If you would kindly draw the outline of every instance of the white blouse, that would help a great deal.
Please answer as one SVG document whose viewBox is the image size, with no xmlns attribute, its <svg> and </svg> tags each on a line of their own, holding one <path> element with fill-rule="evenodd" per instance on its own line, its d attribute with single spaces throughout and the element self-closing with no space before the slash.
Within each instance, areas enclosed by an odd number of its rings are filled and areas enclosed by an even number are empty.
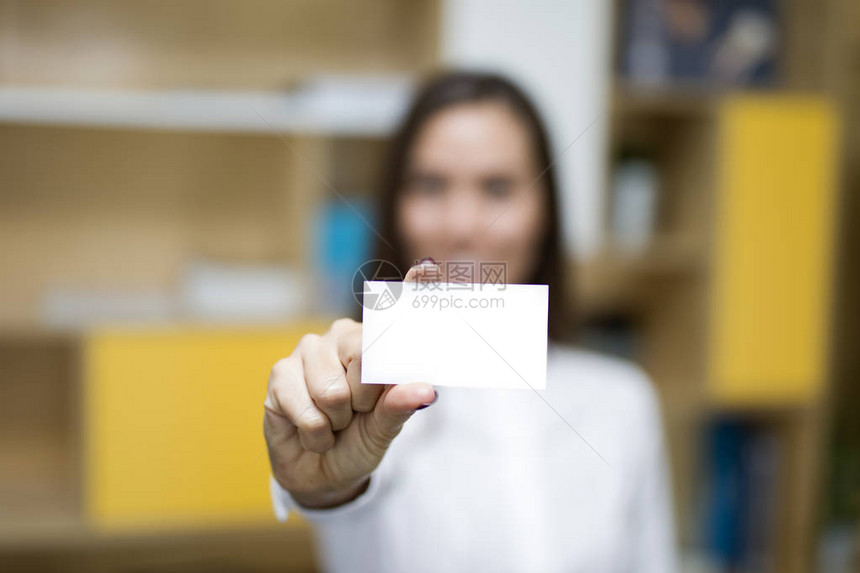
<svg viewBox="0 0 860 573">
<path fill-rule="evenodd" d="M 428 571 L 562 572 L 672 572 L 676 570 L 675 540 L 659 405 L 650 381 L 640 369 L 624 362 L 550 343 L 548 355 L 546 390 L 497 390 L 438 387 L 437 403 L 413 414 L 373 475 L 367 490 L 355 500 L 333 509 L 312 510 L 299 507 L 272 477 L 271 490 L 276 517 L 284 522 L 291 510 L 299 512 L 314 526 L 321 565 L 331 573 Z"/>
</svg>

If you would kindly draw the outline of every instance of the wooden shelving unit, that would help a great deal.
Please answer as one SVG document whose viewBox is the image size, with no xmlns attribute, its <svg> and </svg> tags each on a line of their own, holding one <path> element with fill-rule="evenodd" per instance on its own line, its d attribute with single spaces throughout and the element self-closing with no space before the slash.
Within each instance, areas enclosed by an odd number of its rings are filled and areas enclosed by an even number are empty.
<svg viewBox="0 0 860 573">
<path fill-rule="evenodd" d="M 824 463 L 823 438 L 826 431 L 827 371 L 825 367 L 823 390 L 804 400 L 773 398 L 751 402 L 721 398 L 713 392 L 714 321 L 715 295 L 721 271 L 715 263 L 717 247 L 725 230 L 718 219 L 725 168 L 721 139 L 727 116 L 726 103 L 739 93 L 735 90 L 689 84 L 639 85 L 617 76 L 613 84 L 610 127 L 610 157 L 613 161 L 631 149 L 650 160 L 658 172 L 661 192 L 655 237 L 648 249 L 630 255 L 613 248 L 610 230 L 604 243 L 610 245 L 593 260 L 576 265 L 578 304 L 586 320 L 624 319 L 636 330 L 636 357 L 653 377 L 661 396 L 671 455 L 677 521 L 685 562 L 699 562 L 703 551 L 702 485 L 706 478 L 703 465 L 704 429 L 712 420 L 732 418 L 762 427 L 777 437 L 782 455 L 771 562 L 772 571 L 810 571 L 813 567 L 820 480 Z M 761 97 L 803 95 L 840 105 L 840 65 L 844 74 L 850 58 L 838 34 L 846 28 L 838 22 L 850 13 L 846 2 L 776 2 L 781 19 L 783 46 L 778 84 L 752 93 Z M 618 0 L 616 33 L 622 33 L 625 2 Z M 810 66 L 813 52 L 820 65 Z"/>
<path fill-rule="evenodd" d="M 189 261 L 206 260 L 312 268 L 308 243 L 314 212 L 331 196 L 330 183 L 352 200 L 369 195 L 387 136 L 405 103 L 411 80 L 437 65 L 439 14 L 437 1 L 373 0 L 360 5 L 341 0 L 283 2 L 161 2 L 122 4 L 97 0 L 73 5 L 58 1 L 0 4 L 0 180 L 0 256 L 4 261 L 4 280 L 0 288 L 0 538 L 0 569 L 52 571 L 315 571 L 316 564 L 310 530 L 299 518 L 277 524 L 268 505 L 267 481 L 255 489 L 247 511 L 234 499 L 230 508 L 205 507 L 198 520 L 180 504 L 173 522 L 137 525 L 132 511 L 118 527 L 106 515 L 97 515 L 88 493 L 94 475 L 92 440 L 87 435 L 93 409 L 86 397 L 94 385 L 86 357 L 93 340 L 90 327 L 46 326 L 45 301 L 51 290 L 104 290 L 159 295 L 176 292 Z M 255 413 L 253 446 L 262 456 L 231 469 L 234 479 L 261 472 L 266 463 Z M 182 336 L 182 316 L 137 326 L 169 330 L 154 337 Z M 247 382 L 262 390 L 265 374 Z M 215 329 L 230 336 L 237 326 Z"/>
<path fill-rule="evenodd" d="M 295 516 L 285 525 L 276 522 L 269 512 L 264 451 L 257 420 L 237 419 L 223 426 L 229 434 L 246 425 L 255 434 L 246 451 L 257 451 L 237 459 L 212 459 L 212 464 L 221 468 L 219 473 L 198 479 L 227 486 L 233 480 L 259 482 L 259 488 L 252 488 L 256 500 L 247 507 L 220 507 L 234 492 L 227 491 L 213 499 L 200 518 L 181 505 L 154 522 L 133 509 L 110 509 L 106 515 L 99 514 L 91 497 L 96 471 L 109 466 L 128 475 L 109 482 L 101 481 L 113 490 L 142 472 L 157 475 L 162 469 L 150 468 L 152 457 L 135 446 L 126 462 L 116 461 L 132 443 L 126 441 L 107 456 L 94 451 L 93 431 L 102 436 L 130 432 L 124 425 L 92 428 L 93 418 L 98 415 L 93 397 L 100 396 L 92 370 L 93 334 L 37 329 L 13 329 L 0 332 L 0 359 L 4 365 L 0 388 L 0 424 L 4 462 L 0 479 L 0 564 L 4 569 L 51 571 L 120 571 L 138 567 L 148 571 L 204 570 L 216 563 L 226 571 L 316 571 L 310 528 Z M 293 344 L 298 334 L 284 333 L 283 329 L 247 328 L 192 329 L 176 326 L 148 330 L 139 326 L 107 336 L 109 340 L 131 340 L 131 355 L 144 353 L 158 373 L 149 379 L 174 387 L 185 383 L 204 385 L 206 380 L 187 375 L 179 380 L 174 370 L 178 360 L 154 354 L 148 340 L 161 341 L 162 349 L 200 337 L 235 337 L 230 349 L 241 348 L 227 360 L 243 361 L 243 338 L 251 331 L 251 347 L 244 343 L 244 352 L 270 349 L 265 360 L 257 356 L 249 362 L 263 370 L 273 359 L 272 342 L 286 336 L 285 345 Z M 142 487 L 137 495 L 151 495 L 150 503 L 177 504 L 175 497 L 156 488 Z M 149 412 L 161 421 L 139 437 L 156 436 L 166 417 L 186 409 L 167 406 L 162 412 Z M 102 409 L 123 416 L 127 408 L 118 395 Z M 101 383 L 121 388 L 125 376 L 118 374 Z M 235 400 L 258 400 L 240 389 Z M 192 492 L 206 482 L 185 484 Z M 301 332 L 320 326 L 317 322 L 300 328 Z M 174 437 L 175 446 L 181 451 L 183 438 Z M 196 438 L 185 436 L 185 446 L 192 446 Z M 125 494 L 104 494 L 113 500 Z M 264 380 L 262 371 L 250 378 Z M 147 384 L 135 384 L 146 394 Z M 199 478 L 187 473 L 181 478 Z"/>
</svg>

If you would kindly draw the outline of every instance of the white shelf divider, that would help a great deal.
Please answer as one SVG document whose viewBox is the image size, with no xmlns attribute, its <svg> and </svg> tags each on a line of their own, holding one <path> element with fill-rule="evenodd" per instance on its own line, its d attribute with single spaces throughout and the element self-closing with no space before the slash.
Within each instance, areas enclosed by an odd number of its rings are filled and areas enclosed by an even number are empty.
<svg viewBox="0 0 860 573">
<path fill-rule="evenodd" d="M 45 87 L 0 86 L 0 123 L 195 131 L 273 134 L 301 134 L 339 136 L 384 137 L 394 129 L 409 100 L 413 83 L 407 78 L 325 78 L 313 80 L 289 92 L 177 90 L 151 91 L 94 90 Z"/>
</svg>

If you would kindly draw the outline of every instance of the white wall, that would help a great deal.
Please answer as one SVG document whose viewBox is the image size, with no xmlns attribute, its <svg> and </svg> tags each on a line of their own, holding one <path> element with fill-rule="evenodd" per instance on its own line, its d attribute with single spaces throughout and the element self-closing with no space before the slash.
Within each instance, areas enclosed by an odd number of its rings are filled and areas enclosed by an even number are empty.
<svg viewBox="0 0 860 573">
<path fill-rule="evenodd" d="M 534 98 L 547 122 L 551 134 L 562 192 L 562 207 L 568 252 L 583 258 L 593 254 L 599 245 L 606 161 L 610 62 L 610 0 L 443 0 L 442 58 L 446 64 L 461 67 L 477 67 L 494 69 L 519 81 Z"/>
</svg>

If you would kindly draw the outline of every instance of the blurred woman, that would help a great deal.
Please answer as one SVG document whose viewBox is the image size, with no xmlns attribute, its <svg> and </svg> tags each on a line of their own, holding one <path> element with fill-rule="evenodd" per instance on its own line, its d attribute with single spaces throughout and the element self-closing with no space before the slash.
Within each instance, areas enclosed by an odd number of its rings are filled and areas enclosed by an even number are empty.
<svg viewBox="0 0 860 573">
<path fill-rule="evenodd" d="M 569 342 L 556 179 L 546 131 L 532 103 L 516 85 L 496 75 L 452 72 L 424 85 L 394 140 L 383 185 L 378 256 L 406 272 L 406 281 L 442 276 L 445 261 L 505 262 L 507 282 L 550 285 L 547 390 L 538 391 L 435 388 L 425 383 L 394 385 L 360 384 L 362 324 L 349 319 L 337 320 L 324 335 L 305 335 L 295 350 L 273 367 L 265 401 L 264 427 L 272 470 L 271 489 L 276 513 L 282 521 L 294 510 L 315 526 L 321 563 L 332 572 L 469 571 L 675 571 L 674 536 L 659 406 L 648 377 L 633 365 L 576 349 Z"/>
</svg>

